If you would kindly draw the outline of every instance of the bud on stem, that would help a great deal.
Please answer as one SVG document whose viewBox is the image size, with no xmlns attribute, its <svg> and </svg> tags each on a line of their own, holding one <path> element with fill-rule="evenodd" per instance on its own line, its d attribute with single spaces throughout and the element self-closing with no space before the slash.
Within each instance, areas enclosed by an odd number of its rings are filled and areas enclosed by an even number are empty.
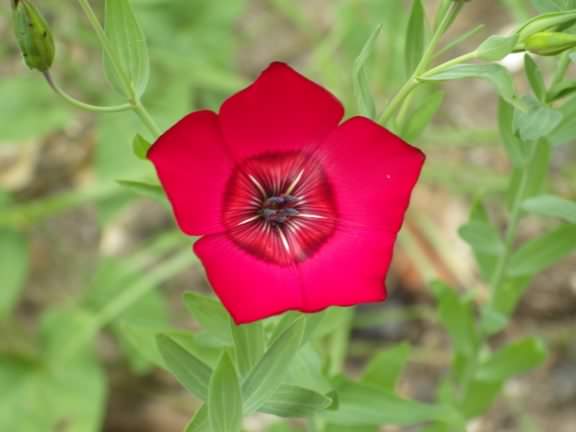
<svg viewBox="0 0 576 432">
<path fill-rule="evenodd" d="M 556 32 L 541 32 L 534 34 L 525 39 L 524 43 L 526 50 L 534 54 L 542 56 L 554 56 L 572 48 L 576 47 L 576 35 Z"/>
<path fill-rule="evenodd" d="M 47 71 L 52 65 L 55 53 L 54 41 L 51 33 L 45 20 L 36 7 L 28 0 L 12 0 L 14 26 L 17 40 L 26 64 L 31 69 L 36 69 L 43 72 Z"/>
</svg>

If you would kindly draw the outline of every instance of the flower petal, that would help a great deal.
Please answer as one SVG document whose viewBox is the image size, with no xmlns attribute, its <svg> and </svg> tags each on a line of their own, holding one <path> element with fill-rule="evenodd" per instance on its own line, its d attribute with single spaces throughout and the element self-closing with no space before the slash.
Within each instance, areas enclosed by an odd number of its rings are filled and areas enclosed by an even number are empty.
<svg viewBox="0 0 576 432">
<path fill-rule="evenodd" d="M 297 272 L 293 266 L 281 266 L 258 259 L 242 250 L 225 234 L 217 234 L 203 237 L 195 243 L 194 249 L 205 267 L 208 279 L 219 298 L 237 323 L 247 323 L 275 315 L 290 309 L 296 309 L 302 304 L 301 289 Z"/>
<path fill-rule="evenodd" d="M 404 214 L 409 203 L 411 192 L 419 176 L 425 157 L 421 151 L 411 146 L 381 126 L 364 117 L 355 117 L 342 124 L 326 141 L 317 153 L 327 177 L 333 187 L 341 225 L 347 229 L 384 230 L 394 239 L 403 222 Z"/>
<path fill-rule="evenodd" d="M 345 306 L 382 301 L 386 299 L 385 279 L 392 255 L 394 238 L 385 231 L 368 231 L 360 229 L 347 229 L 342 228 L 329 239 L 318 253 L 299 265 L 300 272 L 303 285 L 304 299 L 302 310 L 306 312 L 316 312 L 330 306 Z"/>
<path fill-rule="evenodd" d="M 344 113 L 341 103 L 328 91 L 301 75 L 285 64 L 276 62 L 270 65 L 253 84 L 226 100 L 220 109 L 220 119 L 224 136 L 232 152 L 238 161 L 264 153 L 290 151 L 318 145 L 331 132 L 337 127 Z"/>
<path fill-rule="evenodd" d="M 185 117 L 161 136 L 149 150 L 148 157 L 154 164 L 161 182 L 172 205 L 175 217 L 182 231 L 190 235 L 198 235 L 224 231 L 222 219 L 222 210 L 226 184 L 232 173 L 233 165 L 225 147 L 219 127 L 217 114 L 209 111 L 197 111 Z"/>
</svg>

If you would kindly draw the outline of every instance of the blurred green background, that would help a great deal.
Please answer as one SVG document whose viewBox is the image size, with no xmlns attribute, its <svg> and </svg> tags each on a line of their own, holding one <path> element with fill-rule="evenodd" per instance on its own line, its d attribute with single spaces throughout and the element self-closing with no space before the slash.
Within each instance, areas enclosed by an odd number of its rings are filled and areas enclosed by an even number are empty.
<svg viewBox="0 0 576 432">
<path fill-rule="evenodd" d="M 115 181 L 153 175 L 150 165 L 135 158 L 130 146 L 135 133 L 147 134 L 132 113 L 94 115 L 73 109 L 51 92 L 40 74 L 25 69 L 12 34 L 8 1 L 0 8 L 0 179 L 0 430 L 13 432 L 74 431 L 180 431 L 195 405 L 170 376 L 158 370 L 134 347 L 150 344 L 141 329 L 162 329 L 172 325 L 195 327 L 180 303 L 183 290 L 209 291 L 191 252 L 183 258 L 173 251 L 189 250 L 191 241 L 178 235 L 166 206 Z M 217 110 L 222 101 L 250 81 L 273 60 L 286 61 L 335 93 L 347 105 L 349 115 L 356 114 L 351 79 L 354 59 L 377 24 L 384 26 L 367 73 L 380 110 L 406 77 L 402 61 L 408 2 L 394 0 L 132 0 L 148 39 L 153 72 L 144 101 L 163 130 L 188 112 L 202 107 Z M 402 390 L 425 401 L 450 360 L 443 349 L 448 342 L 435 321 L 425 282 L 438 275 L 455 285 L 482 292 L 483 288 L 466 244 L 456 236 L 459 225 L 465 222 L 471 202 L 481 193 L 498 193 L 506 188 L 509 170 L 498 135 L 496 118 L 497 98 L 489 84 L 473 81 L 447 83 L 443 97 L 436 87 L 428 86 L 418 91 L 415 101 L 435 99 L 442 107 L 426 131 L 412 131 L 416 144 L 428 153 L 428 165 L 399 242 L 390 285 L 392 293 L 388 304 L 359 308 L 348 366 L 353 373 L 375 349 L 406 339 L 418 347 Z M 515 323 L 507 331 L 515 335 L 540 334 L 549 341 L 552 353 L 546 368 L 512 382 L 490 414 L 476 425 L 473 431 L 573 431 L 576 426 L 576 259 L 572 256 L 536 279 L 518 310 Z M 36 0 L 50 22 L 58 47 L 53 76 L 66 91 L 85 102 L 107 104 L 123 102 L 104 78 L 97 41 L 75 1 Z M 537 3 L 524 0 L 469 2 L 451 32 L 455 37 L 482 24 L 483 28 L 464 43 L 441 55 L 447 59 L 474 48 L 490 34 L 506 32 L 517 22 L 534 14 Z M 551 138 L 555 145 L 550 182 L 552 189 L 567 197 L 576 196 L 576 119 L 572 112 Z M 542 229 L 543 221 L 529 219 L 521 228 L 526 238 Z M 142 297 L 113 302 L 132 286 L 141 287 Z M 272 419 L 257 417 L 251 430 L 266 430 Z M 510 58 L 507 66 L 520 76 L 521 62 Z M 425 5 L 432 12 L 437 2 L 430 0 Z M 93 1 L 94 7 L 101 13 L 103 2 Z M 547 71 L 548 59 L 540 62 Z M 518 79 L 518 89 L 527 85 Z"/>
</svg>

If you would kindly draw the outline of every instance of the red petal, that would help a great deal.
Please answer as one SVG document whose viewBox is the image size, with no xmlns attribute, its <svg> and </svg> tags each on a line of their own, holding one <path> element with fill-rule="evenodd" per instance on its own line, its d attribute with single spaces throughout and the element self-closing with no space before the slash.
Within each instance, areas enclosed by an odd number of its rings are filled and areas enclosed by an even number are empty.
<svg viewBox="0 0 576 432">
<path fill-rule="evenodd" d="M 194 250 L 201 260 L 206 270 L 208 278 L 213 288 L 224 305 L 237 323 L 245 323 L 254 321 L 278 314 L 286 310 L 298 308 L 302 302 L 300 284 L 298 280 L 298 274 L 294 267 L 289 266 L 283 267 L 258 259 L 242 250 L 231 241 L 226 234 L 204 236 L 194 244 Z"/>
<path fill-rule="evenodd" d="M 393 251 L 393 238 L 385 231 L 369 231 L 358 229 L 343 229 L 334 234 L 313 257 L 299 265 L 304 288 L 304 301 L 302 310 L 306 312 L 315 312 L 330 306 L 345 306 L 382 301 L 386 299 L 385 279 Z"/>
<path fill-rule="evenodd" d="M 332 134 L 318 151 L 317 156 L 321 161 L 327 177 L 332 184 L 341 224 L 345 229 L 386 230 L 392 240 L 402 225 L 405 211 L 409 203 L 411 192 L 419 176 L 425 157 L 421 151 L 411 146 L 384 128 L 364 117 L 356 117 L 347 121 Z"/>
<path fill-rule="evenodd" d="M 209 111 L 200 111 L 189 114 L 181 120 L 158 139 L 148 152 L 148 157 L 154 164 L 161 182 L 172 205 L 176 219 L 181 229 L 188 234 L 195 235 L 224 231 L 222 220 L 223 199 L 227 182 L 233 170 L 233 165 L 226 151 L 219 127 L 217 114 Z"/>
<path fill-rule="evenodd" d="M 225 101 L 220 110 L 220 122 L 224 136 L 235 158 L 239 161 L 249 157 L 271 152 L 281 152 L 301 149 L 321 143 L 324 138 L 338 126 L 344 111 L 340 102 L 328 91 L 301 75 L 285 64 L 281 63 L 273 63 L 259 77 L 254 83 Z"/>
</svg>

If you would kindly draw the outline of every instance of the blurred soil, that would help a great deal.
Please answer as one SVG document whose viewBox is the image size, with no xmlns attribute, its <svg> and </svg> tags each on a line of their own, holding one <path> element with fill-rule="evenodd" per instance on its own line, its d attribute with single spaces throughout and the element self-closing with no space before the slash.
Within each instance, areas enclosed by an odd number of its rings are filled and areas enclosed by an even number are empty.
<svg viewBox="0 0 576 432">
<path fill-rule="evenodd" d="M 545 335 L 553 352 L 545 367 L 513 381 L 488 416 L 470 429 L 475 432 L 521 432 L 531 422 L 543 432 L 572 432 L 576 429 L 576 258 L 572 257 L 539 276 L 530 287 L 511 328 L 493 343 L 530 334 Z M 99 252 L 124 253 L 151 233 L 173 224 L 162 207 L 143 199 L 125 211 L 117 223 L 103 232 L 98 227 L 96 210 L 89 204 L 38 223 L 33 230 L 32 269 L 25 296 L 19 311 L 21 318 L 33 327 L 40 311 L 48 305 L 62 302 L 89 283 L 88 276 L 94 268 Z M 425 288 L 411 249 L 400 244 L 390 282 L 391 298 L 385 305 L 360 308 L 358 318 L 360 327 L 354 331 L 349 368 L 352 373 L 357 371 L 371 353 L 394 342 L 408 340 L 417 347 L 414 359 L 401 386 L 405 393 L 424 400 L 434 398 L 432 391 L 451 359 L 446 356 L 448 341 L 434 320 L 430 295 Z M 101 337 L 100 352 L 108 368 L 111 386 L 105 430 L 109 432 L 180 432 L 196 403 L 170 377 L 159 371 L 139 376 L 127 372 L 128 367 L 109 336 Z M 74 128 L 29 145 L 13 154 L 0 154 L 0 167 L 11 166 L 10 170 L 1 169 L 0 181 L 16 192 L 19 200 L 27 201 L 81 184 L 90 174 L 94 137 L 90 116 L 80 115 Z M 444 242 L 442 253 L 424 240 L 416 246 L 430 256 L 435 271 L 459 286 L 480 286 L 467 247 L 456 237 L 457 227 L 465 221 L 468 203 L 440 187 L 426 185 L 416 194 L 407 228 L 420 239 L 426 239 L 417 221 L 422 217 L 429 217 Z M 243 34 L 237 66 L 248 75 L 254 75 L 269 58 L 285 58 L 300 64 L 306 64 L 306 45 L 311 43 L 310 35 L 303 35 L 266 0 L 253 0 L 245 16 L 239 19 L 237 31 Z M 455 128 L 494 127 L 496 102 L 493 91 L 482 82 L 466 82 L 447 85 L 448 96 L 438 121 Z M 507 169 L 501 153 L 494 146 L 433 149 L 428 145 L 429 159 L 446 159 L 490 168 Z M 164 285 L 178 325 L 188 325 L 180 303 L 180 292 L 193 288 L 207 290 L 201 270 L 195 268 Z M 481 21 L 490 29 L 500 30 L 509 17 L 495 15 L 491 2 L 474 1 L 467 6 L 454 32 L 472 27 Z M 312 12 L 320 33 L 331 28 L 327 9 L 333 2 L 326 0 L 299 0 L 305 10 Z M 529 236 L 541 228 L 534 220 L 522 226 L 524 235 Z M 254 419 L 254 432 L 271 419 Z M 422 140 L 434 140 L 425 134 Z M 407 309 L 416 313 L 408 317 Z M 261 36 L 274 34 L 274 38 Z"/>
</svg>

